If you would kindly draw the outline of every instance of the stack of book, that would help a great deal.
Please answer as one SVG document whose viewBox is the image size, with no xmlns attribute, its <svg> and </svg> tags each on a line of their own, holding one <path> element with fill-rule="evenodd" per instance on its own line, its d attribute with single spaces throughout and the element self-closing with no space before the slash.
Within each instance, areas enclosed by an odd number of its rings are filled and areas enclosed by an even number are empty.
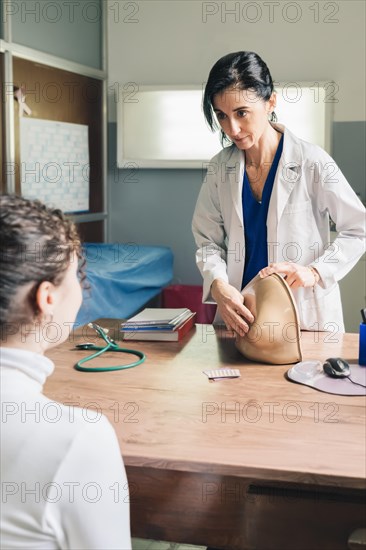
<svg viewBox="0 0 366 550">
<path fill-rule="evenodd" d="M 168 341 L 179 341 L 185 336 L 194 325 L 195 315 L 197 315 L 187 308 L 145 308 L 143 311 L 121 324 L 122 336 L 123 340 L 145 340 Z"/>
</svg>

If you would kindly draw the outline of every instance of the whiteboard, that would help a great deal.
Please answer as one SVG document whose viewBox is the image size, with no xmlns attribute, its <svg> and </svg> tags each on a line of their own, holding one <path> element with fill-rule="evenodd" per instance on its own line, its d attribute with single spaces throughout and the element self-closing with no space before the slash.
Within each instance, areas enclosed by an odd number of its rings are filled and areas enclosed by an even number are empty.
<svg viewBox="0 0 366 550">
<path fill-rule="evenodd" d="M 117 109 L 117 165 L 121 168 L 200 168 L 222 149 L 219 132 L 212 133 L 204 118 L 202 107 L 203 87 L 194 86 L 176 87 L 136 86 L 135 91 L 121 92 Z M 299 137 L 321 146 L 330 153 L 332 109 L 333 99 L 329 87 L 332 83 L 289 83 L 276 83 L 277 100 L 276 114 L 279 122 L 286 126 Z"/>
<path fill-rule="evenodd" d="M 69 213 L 74 212 L 84 212 L 89 210 L 89 159 L 88 126 L 77 124 L 52 121 L 25 117 L 20 117 L 20 152 L 21 168 L 20 172 L 21 190 L 23 196 L 30 199 L 39 199 L 47 205 Z"/>
</svg>

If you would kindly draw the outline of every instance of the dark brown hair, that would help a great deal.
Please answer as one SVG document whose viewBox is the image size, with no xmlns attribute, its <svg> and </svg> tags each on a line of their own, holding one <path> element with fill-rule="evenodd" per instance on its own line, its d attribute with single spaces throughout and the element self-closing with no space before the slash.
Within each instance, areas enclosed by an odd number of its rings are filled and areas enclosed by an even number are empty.
<svg viewBox="0 0 366 550">
<path fill-rule="evenodd" d="M 214 117 L 213 104 L 213 99 L 215 95 L 229 88 L 234 87 L 240 90 L 253 90 L 259 98 L 265 101 L 269 100 L 274 90 L 274 85 L 271 74 L 266 64 L 256 52 L 246 51 L 240 51 L 228 54 L 218 60 L 211 69 L 205 88 L 203 100 L 203 110 L 205 118 L 209 126 L 213 131 L 218 128 Z M 229 140 L 221 129 L 221 134 L 222 144 Z M 275 122 L 277 119 L 274 111 L 271 116 L 271 121 Z"/>
<path fill-rule="evenodd" d="M 37 200 L 30 200 L 14 195 L 1 195 L 0 200 L 0 327 L 10 323 L 31 323 L 37 316 L 38 312 L 35 299 L 38 287 L 44 281 L 48 281 L 57 286 L 61 283 L 70 264 L 74 251 L 81 259 L 81 249 L 80 240 L 76 227 L 60 210 L 47 207 Z M 29 291 L 25 296 L 22 304 L 16 298 L 19 291 L 29 286 Z"/>
</svg>

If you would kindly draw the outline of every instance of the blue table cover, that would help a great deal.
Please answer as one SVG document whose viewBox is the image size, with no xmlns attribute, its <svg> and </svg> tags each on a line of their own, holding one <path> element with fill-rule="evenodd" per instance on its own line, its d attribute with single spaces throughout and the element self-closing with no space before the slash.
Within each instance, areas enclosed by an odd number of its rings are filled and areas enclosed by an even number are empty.
<svg viewBox="0 0 366 550">
<path fill-rule="evenodd" d="M 85 243 L 83 247 L 86 260 L 86 267 L 87 283 L 90 288 L 83 291 L 84 299 L 76 320 L 76 326 L 83 325 L 100 317 L 111 318 L 127 318 L 133 315 L 151 299 L 160 293 L 162 289 L 170 283 L 173 277 L 173 253 L 168 247 L 156 246 L 144 246 L 133 243 L 120 244 Z"/>
</svg>

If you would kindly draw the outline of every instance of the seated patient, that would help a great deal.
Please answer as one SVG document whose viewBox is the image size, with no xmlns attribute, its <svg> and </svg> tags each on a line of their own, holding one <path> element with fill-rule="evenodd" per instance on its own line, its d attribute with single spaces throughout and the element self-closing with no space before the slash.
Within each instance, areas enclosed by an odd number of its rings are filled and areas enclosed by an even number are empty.
<svg viewBox="0 0 366 550">
<path fill-rule="evenodd" d="M 66 340 L 82 300 L 78 271 L 80 243 L 75 226 L 64 218 L 60 211 L 47 208 L 39 202 L 13 196 L 2 195 L 0 199 L 1 266 L 0 271 L 1 401 L 1 478 L 2 482 L 1 527 L 1 548 L 26 550 L 59 549 L 131 549 L 127 479 L 116 435 L 107 418 L 94 411 L 63 405 L 50 400 L 41 392 L 46 378 L 52 374 L 55 365 L 43 354 L 50 348 Z"/>
</svg>

